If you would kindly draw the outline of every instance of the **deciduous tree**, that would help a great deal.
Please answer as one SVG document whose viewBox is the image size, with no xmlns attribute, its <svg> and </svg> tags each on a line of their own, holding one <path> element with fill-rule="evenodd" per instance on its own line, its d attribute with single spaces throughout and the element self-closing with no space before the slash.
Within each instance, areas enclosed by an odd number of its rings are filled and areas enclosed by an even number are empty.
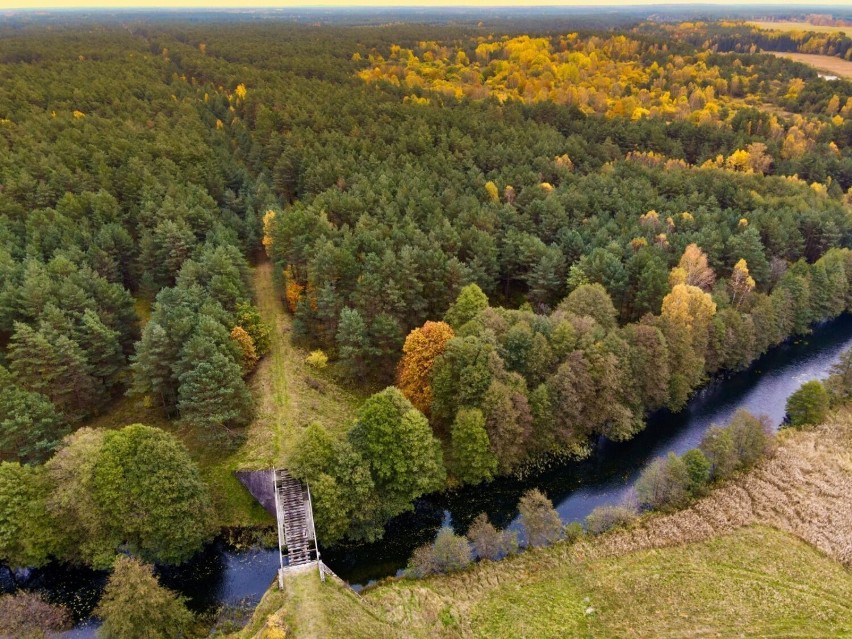
<svg viewBox="0 0 852 639">
<path fill-rule="evenodd" d="M 141 563 L 133 558 L 121 556 L 116 559 L 110 578 L 95 612 L 103 622 L 98 631 L 98 637 L 105 639 L 180 639 L 190 637 L 194 620 L 193 616 L 187 608 L 184 599 L 159 584 L 151 566 Z"/>
<path fill-rule="evenodd" d="M 403 348 L 403 356 L 397 369 L 397 386 L 416 408 L 425 414 L 429 414 L 432 401 L 431 375 L 435 361 L 444 351 L 447 344 L 454 336 L 452 328 L 446 322 L 427 322 L 420 328 L 414 329 L 406 338 Z"/>
</svg>

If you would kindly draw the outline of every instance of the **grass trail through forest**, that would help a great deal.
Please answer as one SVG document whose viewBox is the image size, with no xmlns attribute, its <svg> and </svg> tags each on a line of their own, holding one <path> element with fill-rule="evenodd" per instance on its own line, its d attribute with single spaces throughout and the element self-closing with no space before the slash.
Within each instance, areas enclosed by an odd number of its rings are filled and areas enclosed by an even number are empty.
<svg viewBox="0 0 852 639">
<path fill-rule="evenodd" d="M 257 304 L 263 319 L 272 329 L 271 348 L 270 352 L 257 372 L 259 394 L 258 399 L 258 420 L 265 421 L 265 428 L 268 432 L 268 453 L 274 461 L 280 460 L 288 442 L 293 440 L 296 434 L 295 427 L 291 420 L 291 400 L 288 388 L 287 354 L 290 349 L 289 341 L 284 335 L 290 331 L 290 318 L 284 311 L 283 305 L 276 292 L 272 263 L 266 259 L 256 267 L 254 273 L 255 292 L 257 297 Z"/>
<path fill-rule="evenodd" d="M 263 319 L 272 329 L 271 350 L 260 363 L 250 382 L 256 399 L 256 415 L 246 432 L 247 440 L 238 453 L 238 469 L 263 469 L 284 465 L 299 434 L 309 423 L 318 422 L 332 431 L 342 431 L 349 427 L 358 400 L 357 396 L 342 389 L 322 371 L 313 370 L 304 362 L 307 352 L 293 345 L 290 338 L 292 319 L 286 311 L 275 280 L 273 262 L 265 259 L 254 268 L 254 283 L 257 305 Z"/>
</svg>

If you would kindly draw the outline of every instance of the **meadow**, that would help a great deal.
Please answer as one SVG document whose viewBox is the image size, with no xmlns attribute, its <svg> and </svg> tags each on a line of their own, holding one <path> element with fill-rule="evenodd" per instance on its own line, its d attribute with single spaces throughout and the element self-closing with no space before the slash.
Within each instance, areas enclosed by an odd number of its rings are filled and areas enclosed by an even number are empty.
<svg viewBox="0 0 852 639">
<path fill-rule="evenodd" d="M 279 630 L 295 637 L 678 637 L 845 637 L 852 629 L 852 575 L 849 570 L 852 527 L 852 411 L 846 408 L 812 431 L 783 431 L 776 454 L 750 472 L 731 481 L 687 509 L 673 514 L 646 516 L 637 526 L 581 541 L 532 550 L 500 562 L 482 562 L 463 572 L 422 580 L 389 580 L 367 590 L 360 597 L 330 579 L 322 584 L 314 571 L 288 578 L 284 593 L 272 589 L 258 610 L 254 622 L 234 639 L 272 639 Z"/>
<path fill-rule="evenodd" d="M 852 79 L 852 61 L 844 60 L 835 56 L 790 52 L 770 52 L 775 56 L 785 58 L 810 65 L 819 71 L 845 79 Z"/>
<path fill-rule="evenodd" d="M 761 29 L 775 31 L 807 31 L 821 33 L 848 33 L 852 32 L 852 27 L 825 25 L 816 25 L 801 21 L 752 21 L 746 23 Z"/>
</svg>

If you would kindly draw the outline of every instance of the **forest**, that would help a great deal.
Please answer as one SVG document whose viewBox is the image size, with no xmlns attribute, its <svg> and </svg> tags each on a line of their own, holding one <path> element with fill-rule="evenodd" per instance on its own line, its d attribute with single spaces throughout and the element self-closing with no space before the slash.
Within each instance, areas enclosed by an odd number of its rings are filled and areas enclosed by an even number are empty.
<svg viewBox="0 0 852 639">
<path fill-rule="evenodd" d="M 655 410 L 679 411 L 707 381 L 744 369 L 766 351 L 852 308 L 852 82 L 823 80 L 809 67 L 760 52 L 776 48 L 847 56 L 848 38 L 817 33 L 788 40 L 735 23 L 638 23 L 612 29 L 543 23 L 521 35 L 469 24 L 365 26 L 150 20 L 46 27 L 33 20 L 0 24 L 0 561 L 15 567 L 42 565 L 53 558 L 107 569 L 121 550 L 155 564 L 183 562 L 217 532 L 216 512 L 195 460 L 174 433 L 136 423 L 111 431 L 88 426 L 129 395 L 216 449 L 236 446 L 256 414 L 252 372 L 270 348 L 270 326 L 260 318 L 250 277 L 255 264 L 271 259 L 297 347 L 313 350 L 326 378 L 363 396 L 352 424 L 305 423 L 286 465 L 311 485 L 321 542 L 380 539 L 386 522 L 426 493 L 523 472 L 557 459 L 586 457 L 599 437 L 621 442 L 635 436 Z"/>
</svg>

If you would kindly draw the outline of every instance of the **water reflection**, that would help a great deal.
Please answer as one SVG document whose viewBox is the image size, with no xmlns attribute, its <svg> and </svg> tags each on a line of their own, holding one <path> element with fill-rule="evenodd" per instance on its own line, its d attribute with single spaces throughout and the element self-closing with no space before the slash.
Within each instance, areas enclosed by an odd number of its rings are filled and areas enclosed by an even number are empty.
<svg viewBox="0 0 852 639">
<path fill-rule="evenodd" d="M 464 532 L 479 513 L 486 512 L 496 526 L 516 526 L 516 505 L 522 493 L 529 488 L 538 487 L 551 498 L 564 521 L 581 521 L 598 505 L 618 503 L 626 496 L 639 473 L 650 460 L 671 451 L 680 454 L 697 445 L 706 430 L 713 424 L 725 424 L 739 407 L 755 413 L 767 415 L 775 426 L 779 425 L 784 417 L 786 399 L 806 380 L 825 377 L 841 352 L 852 344 L 852 316 L 844 316 L 819 328 L 810 336 L 786 343 L 760 359 L 748 370 L 712 384 L 696 394 L 684 411 L 674 414 L 663 410 L 650 418 L 644 431 L 628 442 L 618 443 L 601 438 L 589 460 L 560 464 L 524 479 L 499 479 L 486 485 L 471 487 L 419 500 L 415 512 L 405 514 L 390 523 L 385 539 L 378 543 L 329 550 L 324 553 L 325 560 L 342 578 L 361 586 L 397 572 L 404 567 L 413 549 L 431 539 L 447 514 L 457 532 Z"/>
<path fill-rule="evenodd" d="M 671 451 L 681 453 L 697 444 L 710 424 L 727 422 L 738 407 L 768 415 L 775 425 L 782 421 L 786 399 L 804 381 L 825 376 L 842 351 L 852 344 L 852 316 L 845 316 L 820 328 L 812 336 L 788 343 L 757 361 L 751 369 L 709 386 L 696 395 L 685 410 L 677 414 L 662 412 L 651 417 L 645 430 L 629 442 L 617 443 L 601 439 L 588 460 L 561 464 L 524 479 L 503 478 L 487 484 L 432 496 L 417 501 L 413 511 L 391 520 L 381 543 L 323 549 L 323 559 L 340 576 L 358 587 L 399 572 L 415 547 L 430 540 L 442 524 L 451 524 L 458 532 L 465 532 L 475 517 L 484 510 L 497 527 L 515 525 L 517 500 L 524 491 L 535 486 L 549 494 L 564 521 L 580 521 L 596 506 L 620 501 L 648 460 Z M 220 540 L 212 544 L 185 566 L 162 569 L 159 574 L 163 584 L 187 597 L 192 610 L 206 613 L 223 605 L 256 604 L 275 577 L 278 564 L 277 548 L 234 548 Z M 49 601 L 68 605 L 79 625 L 64 637 L 71 639 L 93 639 L 96 626 L 89 618 L 105 584 L 107 573 L 55 564 L 30 572 L 25 586 L 43 593 Z M 6 571 L 0 570 L 0 590 L 13 587 Z"/>
</svg>

